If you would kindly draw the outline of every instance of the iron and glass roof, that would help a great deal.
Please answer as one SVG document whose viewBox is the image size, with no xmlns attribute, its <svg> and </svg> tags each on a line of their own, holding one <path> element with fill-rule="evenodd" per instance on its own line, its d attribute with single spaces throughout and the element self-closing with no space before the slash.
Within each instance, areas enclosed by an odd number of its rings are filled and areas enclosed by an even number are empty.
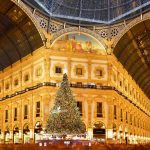
<svg viewBox="0 0 150 150">
<path fill-rule="evenodd" d="M 25 56 L 31 53 L 35 50 L 43 45 L 43 42 L 40 35 L 35 26 L 31 20 L 23 11 L 23 10 L 16 5 L 10 0 L 0 0 L 0 71 L 11 65 L 17 61 L 22 59 Z"/>
<path fill-rule="evenodd" d="M 115 22 L 132 16 L 132 17 L 149 9 L 150 1 L 150 0 L 23 0 L 30 3 L 36 7 L 39 8 L 48 14 L 52 17 L 66 19 L 72 22 L 76 21 L 80 21 L 80 23 L 84 22 L 95 23 L 99 23 L 110 24 Z"/>
<path fill-rule="evenodd" d="M 126 69 L 128 72 L 136 82 L 146 95 L 150 98 L 150 20 L 146 20 L 138 24 L 133 27 L 127 32 L 125 33 L 117 44 L 114 49 L 114 53 L 118 59 Z"/>
</svg>

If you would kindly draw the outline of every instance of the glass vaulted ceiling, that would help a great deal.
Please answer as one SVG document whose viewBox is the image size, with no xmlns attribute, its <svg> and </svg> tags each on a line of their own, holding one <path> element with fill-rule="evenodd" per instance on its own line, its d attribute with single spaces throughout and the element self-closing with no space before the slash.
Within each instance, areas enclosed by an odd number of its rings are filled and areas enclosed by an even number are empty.
<svg viewBox="0 0 150 150">
<path fill-rule="evenodd" d="M 83 22 L 87 22 L 111 24 L 112 23 L 128 17 L 136 15 L 150 8 L 150 0 L 34 0 L 37 4 L 38 5 L 44 9 L 51 17 L 63 18 L 69 20 L 75 21 L 77 20 Z"/>
</svg>

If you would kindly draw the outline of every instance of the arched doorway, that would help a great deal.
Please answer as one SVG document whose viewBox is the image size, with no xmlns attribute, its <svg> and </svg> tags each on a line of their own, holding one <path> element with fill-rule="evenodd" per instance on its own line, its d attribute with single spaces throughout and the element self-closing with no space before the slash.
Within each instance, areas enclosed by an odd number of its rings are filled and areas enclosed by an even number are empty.
<svg viewBox="0 0 150 150">
<path fill-rule="evenodd" d="M 113 139 L 116 140 L 117 138 L 117 130 L 115 122 L 113 125 Z"/>
<path fill-rule="evenodd" d="M 41 131 L 44 130 L 42 128 L 42 124 L 38 121 L 35 125 L 34 131 L 34 135 L 35 143 L 37 143 L 37 141 L 42 139 Z"/>
<path fill-rule="evenodd" d="M 19 143 L 19 128 L 16 126 L 15 125 L 13 132 L 13 143 Z"/>
<path fill-rule="evenodd" d="M 118 137 L 119 143 L 122 143 L 123 141 L 123 128 L 120 124 L 119 128 Z"/>
<path fill-rule="evenodd" d="M 25 124 L 23 130 L 23 143 L 29 143 L 30 141 L 30 132 L 28 124 Z"/>
<path fill-rule="evenodd" d="M 129 129 L 125 128 L 125 141 L 127 145 L 128 143 L 128 130 Z"/>
<path fill-rule="evenodd" d="M 94 124 L 93 129 L 93 137 L 96 141 L 97 140 L 101 142 L 105 142 L 106 133 L 106 129 L 104 123 L 102 122 L 98 122 Z"/>
<path fill-rule="evenodd" d="M 10 141 L 10 131 L 8 127 L 6 127 L 6 129 L 4 133 L 4 143 L 8 144 Z"/>
</svg>

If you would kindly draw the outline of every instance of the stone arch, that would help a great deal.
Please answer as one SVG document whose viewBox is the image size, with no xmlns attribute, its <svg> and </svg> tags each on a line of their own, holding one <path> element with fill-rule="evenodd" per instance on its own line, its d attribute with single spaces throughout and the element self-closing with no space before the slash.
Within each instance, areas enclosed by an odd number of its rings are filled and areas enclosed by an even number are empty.
<svg viewBox="0 0 150 150">
<path fill-rule="evenodd" d="M 10 0 L 20 8 L 22 9 L 25 14 L 29 17 L 35 26 L 40 35 L 43 42 L 44 45 L 45 37 L 37 21 L 36 20 L 36 19 L 29 9 L 27 7 L 22 1 L 12 0 Z"/>
<path fill-rule="evenodd" d="M 14 131 L 15 128 L 19 128 L 19 125 L 17 124 L 15 124 L 13 128 Z"/>
<path fill-rule="evenodd" d="M 93 125 L 93 138 L 99 141 L 100 141 L 104 142 L 106 137 L 106 128 L 105 124 L 101 121 L 96 121 Z"/>
<path fill-rule="evenodd" d="M 30 133 L 29 124 L 27 123 L 25 123 L 23 127 L 23 143 L 29 143 L 30 141 Z"/>
<path fill-rule="evenodd" d="M 121 32 L 116 38 L 115 41 L 112 46 L 113 52 L 113 53 L 121 64 L 122 65 L 123 65 L 125 69 L 124 71 L 129 73 L 133 79 L 133 83 L 134 81 L 143 91 L 146 95 L 148 98 L 149 96 L 149 90 L 148 86 L 150 85 L 150 82 L 148 82 L 150 79 L 150 75 L 149 77 L 150 72 L 148 68 L 148 56 L 149 52 L 148 50 L 149 38 L 149 34 L 148 30 L 149 30 L 150 17 L 146 16 L 148 17 L 143 17 L 143 19 L 138 19 L 138 18 L 132 21 L 127 25 L 125 27 Z M 133 95 L 136 96 L 136 92 L 134 89 Z M 130 90 L 132 87 L 133 86 L 130 86 Z M 142 49 L 141 47 L 142 45 Z M 144 66 L 143 64 L 144 62 Z"/>
<path fill-rule="evenodd" d="M 116 131 L 117 130 L 117 126 L 116 123 L 113 123 L 113 130 Z"/>
<path fill-rule="evenodd" d="M 19 125 L 17 124 L 15 124 L 13 128 L 13 143 L 19 143 Z"/>
<path fill-rule="evenodd" d="M 5 131 L 9 131 L 10 129 L 8 125 L 5 127 Z"/>
<path fill-rule="evenodd" d="M 7 126 L 5 127 L 4 136 L 4 143 L 9 143 L 10 141 L 10 130 L 9 126 Z"/>
<path fill-rule="evenodd" d="M 34 129 L 35 134 L 36 133 L 40 133 L 41 130 L 42 132 L 42 125 L 41 121 L 37 121 L 35 124 Z"/>
<path fill-rule="evenodd" d="M 113 128 L 112 126 L 113 130 L 113 137 L 116 141 L 117 137 L 117 129 L 118 131 L 116 123 L 113 123 Z"/>
<path fill-rule="evenodd" d="M 132 28 L 138 24 L 144 21 L 149 20 L 150 20 L 150 16 L 148 14 L 142 17 L 144 18 L 142 20 L 141 17 L 138 17 L 133 20 L 128 24 L 124 26 L 124 27 L 115 38 L 114 41 L 113 46 L 112 44 L 112 48 L 115 48 L 117 44 L 123 36 L 125 33 L 126 35 L 126 31 L 127 32 Z"/>
<path fill-rule="evenodd" d="M 34 139 L 36 144 L 37 142 L 37 141 L 41 139 L 41 134 L 43 131 L 42 125 L 43 126 L 41 121 L 37 121 L 34 126 Z"/>
<path fill-rule="evenodd" d="M 98 124 L 102 126 L 104 128 L 106 128 L 106 126 L 104 122 L 102 121 L 97 120 L 97 122 L 96 120 L 93 124 L 94 127 L 94 124 Z"/>
<path fill-rule="evenodd" d="M 25 123 L 23 126 L 23 129 L 25 129 L 29 128 L 29 123 Z"/>
<path fill-rule="evenodd" d="M 13 107 L 18 107 L 19 105 L 19 103 L 15 101 L 14 103 L 13 101 Z"/>
<path fill-rule="evenodd" d="M 54 42 L 63 35 L 70 33 L 82 33 L 91 37 L 95 39 L 97 42 L 102 44 L 106 51 L 108 48 L 105 42 L 99 35 L 92 31 L 88 29 L 84 28 L 72 27 L 68 27 L 70 28 L 66 28 L 61 30 L 54 34 L 51 40 L 51 44 L 52 46 Z"/>
</svg>

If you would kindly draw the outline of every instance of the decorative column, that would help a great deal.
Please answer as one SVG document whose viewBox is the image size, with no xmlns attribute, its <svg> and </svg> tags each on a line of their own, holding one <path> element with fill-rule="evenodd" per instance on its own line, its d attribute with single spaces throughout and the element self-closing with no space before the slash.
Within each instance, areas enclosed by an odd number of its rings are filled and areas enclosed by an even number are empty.
<svg viewBox="0 0 150 150">
<path fill-rule="evenodd" d="M 23 143 L 23 122 L 22 124 L 23 116 L 23 112 L 22 111 L 23 107 L 22 100 L 21 96 L 19 96 L 20 98 L 20 102 L 18 106 L 18 113 L 19 127 L 19 143 Z"/>
<path fill-rule="evenodd" d="M 13 105 L 11 101 L 11 105 L 9 111 L 10 109 L 10 115 L 9 116 L 10 120 L 9 125 L 10 129 L 9 127 L 10 131 L 10 132 L 9 135 L 10 133 L 9 137 L 10 141 L 9 139 L 9 143 L 13 143 L 13 110 L 12 112 L 13 108 L 12 105 Z"/>
<path fill-rule="evenodd" d="M 94 116 L 94 112 L 92 111 L 94 111 L 93 107 L 93 103 L 92 98 L 88 96 L 87 100 L 88 112 L 88 125 L 87 126 L 88 138 L 90 141 L 93 137 L 93 129 L 92 124 Z"/>
<path fill-rule="evenodd" d="M 43 110 L 43 112 L 42 117 L 43 115 L 42 120 L 42 127 L 45 128 L 46 126 L 47 119 L 49 115 L 50 111 L 50 106 L 51 108 L 50 103 L 52 100 L 51 95 L 47 95 L 47 94 L 43 97 L 41 98 L 45 99 L 43 101 L 43 106 L 42 104 Z M 52 104 L 51 103 L 51 105 L 52 105 Z"/>
<path fill-rule="evenodd" d="M 105 104 L 105 108 L 106 116 L 105 114 L 106 118 L 106 142 L 109 143 L 113 143 L 113 100 L 111 99 L 108 100 L 107 98 L 107 102 Z"/>
<path fill-rule="evenodd" d="M 88 60 L 88 83 L 92 82 L 91 81 L 91 60 Z"/>
<path fill-rule="evenodd" d="M 23 132 L 20 128 L 19 133 L 19 143 L 23 143 Z"/>
<path fill-rule="evenodd" d="M 68 79 L 70 82 L 71 84 L 71 59 L 69 57 L 67 63 L 68 61 L 68 70 L 67 71 Z"/>
<path fill-rule="evenodd" d="M 34 128 L 30 129 L 30 144 L 33 144 L 34 142 Z"/>
<path fill-rule="evenodd" d="M 35 118 L 34 120 L 35 116 L 35 105 L 33 99 L 34 99 L 33 92 L 32 95 L 31 99 L 29 99 L 29 108 L 30 106 L 29 113 L 29 117 L 30 131 L 30 143 L 34 143 L 34 126 L 35 126 L 34 122 Z"/>
<path fill-rule="evenodd" d="M 0 144 L 4 144 L 4 132 L 1 131 L 0 142 Z"/>
<path fill-rule="evenodd" d="M 108 64 L 108 85 L 112 85 L 112 74 L 113 76 L 112 71 L 112 63 L 111 65 L 109 61 Z"/>
<path fill-rule="evenodd" d="M 10 140 L 9 138 L 9 143 L 12 144 L 13 142 L 13 131 L 9 131 L 10 133 L 8 134 L 10 134 L 9 136 Z"/>
<path fill-rule="evenodd" d="M 0 139 L 0 143 L 4 143 L 4 131 L 3 133 L 4 129 L 4 122 L 5 116 L 3 115 L 4 113 L 4 109 L 1 105 L 0 110 L 0 118 L 1 130 Z"/>
<path fill-rule="evenodd" d="M 44 62 L 44 66 L 45 76 L 45 81 L 48 82 L 50 81 L 50 58 L 48 56 L 50 55 L 47 55 Z"/>
<path fill-rule="evenodd" d="M 92 115 L 93 113 L 93 109 L 92 105 L 93 107 L 93 102 L 91 98 L 88 98 L 88 103 L 87 101 L 88 105 L 88 126 L 92 127 L 92 123 L 94 115 Z"/>
</svg>

